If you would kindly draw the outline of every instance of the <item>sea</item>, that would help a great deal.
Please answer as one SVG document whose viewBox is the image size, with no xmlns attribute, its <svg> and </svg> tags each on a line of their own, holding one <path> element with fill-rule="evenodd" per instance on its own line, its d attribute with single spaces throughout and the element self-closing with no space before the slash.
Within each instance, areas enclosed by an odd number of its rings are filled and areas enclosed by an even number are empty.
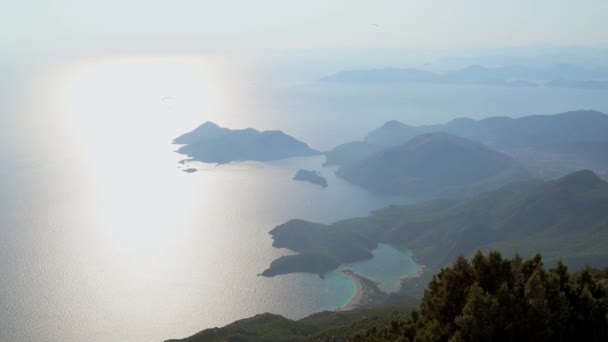
<svg viewBox="0 0 608 342">
<path fill-rule="evenodd" d="M 208 120 L 232 129 L 249 128 L 281 130 L 322 151 L 343 143 L 363 138 L 367 132 L 394 118 L 413 125 L 439 123 L 458 117 L 517 116 L 589 109 L 608 112 L 607 90 L 595 90 L 424 85 L 395 85 L 379 86 L 324 84 L 312 78 L 293 82 L 265 82 L 264 73 L 229 57 L 199 55 L 124 55 L 75 57 L 28 65 L 2 65 L 0 84 L 0 341 L 158 341 L 189 336 L 203 329 L 220 326 L 267 311 L 296 320 L 318 311 L 339 309 L 352 298 L 356 286 L 338 270 L 325 275 L 291 274 L 268 278 L 259 276 L 274 259 L 294 252 L 273 247 L 269 231 L 280 224 L 295 218 L 325 223 L 363 215 L 388 205 L 411 203 L 409 198 L 374 195 L 335 176 L 335 168 L 323 166 L 324 156 L 287 159 L 264 163 L 248 161 L 219 165 L 185 161 L 171 140 Z M 370 260 L 342 266 L 374 280 L 386 291 L 396 291 L 401 277 L 416 275 L 418 267 L 410 253 L 381 244 Z M 291 179 L 300 168 L 317 170 L 329 180 L 327 188 Z M 185 168 L 197 168 L 196 173 L 184 173 Z"/>
</svg>

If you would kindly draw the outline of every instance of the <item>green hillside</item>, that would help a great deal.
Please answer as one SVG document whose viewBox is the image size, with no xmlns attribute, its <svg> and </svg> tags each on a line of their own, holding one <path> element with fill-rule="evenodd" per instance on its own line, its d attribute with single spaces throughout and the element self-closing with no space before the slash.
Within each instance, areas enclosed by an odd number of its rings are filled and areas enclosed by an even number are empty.
<svg viewBox="0 0 608 342">
<path fill-rule="evenodd" d="M 336 268 L 341 264 L 371 258 L 371 251 L 381 243 L 412 250 L 419 263 L 427 265 L 433 273 L 459 255 L 471 256 L 477 249 L 497 249 L 508 255 L 519 253 L 526 256 L 542 253 L 551 263 L 561 258 L 571 267 L 579 268 L 587 263 L 600 266 L 608 263 L 608 184 L 590 171 L 579 171 L 554 181 L 541 182 L 533 181 L 509 185 L 495 191 L 483 193 L 466 200 L 441 199 L 409 205 L 388 207 L 377 211 L 368 217 L 348 219 L 327 225 L 298 220 L 292 220 L 273 229 L 270 233 L 274 240 L 273 246 L 290 249 L 298 254 L 282 257 L 274 261 L 262 275 L 269 276 L 294 272 L 307 272 L 323 274 Z"/>
<path fill-rule="evenodd" d="M 372 328 L 380 329 L 392 320 L 399 319 L 405 319 L 414 308 L 418 307 L 416 302 L 402 302 L 390 306 L 349 311 L 337 312 L 325 312 L 317 313 L 299 320 L 290 320 L 279 315 L 267 313 L 257 315 L 253 317 L 237 321 L 221 328 L 207 329 L 187 338 L 179 340 L 171 340 L 166 342 L 204 342 L 227 341 L 292 341 L 323 340 L 335 337 L 345 338 L 356 333 L 363 333 Z"/>
</svg>

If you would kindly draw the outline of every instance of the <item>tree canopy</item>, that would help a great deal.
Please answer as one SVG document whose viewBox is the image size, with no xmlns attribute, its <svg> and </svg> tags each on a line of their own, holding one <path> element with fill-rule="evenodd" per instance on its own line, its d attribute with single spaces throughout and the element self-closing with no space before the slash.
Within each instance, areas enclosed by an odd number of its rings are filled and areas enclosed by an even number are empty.
<svg viewBox="0 0 608 342">
<path fill-rule="evenodd" d="M 451 266 L 442 270 L 431 280 L 423 298 L 419 311 L 415 311 L 406 319 L 392 321 L 383 328 L 374 328 L 354 336 L 355 341 L 552 341 L 608 341 L 608 269 L 600 270 L 588 268 L 573 274 L 569 273 L 566 266 L 560 262 L 553 268 L 545 270 L 540 254 L 526 261 L 517 255 L 511 259 L 504 259 L 499 252 L 493 251 L 485 255 L 479 252 L 470 261 L 463 257 L 457 258 Z"/>
</svg>

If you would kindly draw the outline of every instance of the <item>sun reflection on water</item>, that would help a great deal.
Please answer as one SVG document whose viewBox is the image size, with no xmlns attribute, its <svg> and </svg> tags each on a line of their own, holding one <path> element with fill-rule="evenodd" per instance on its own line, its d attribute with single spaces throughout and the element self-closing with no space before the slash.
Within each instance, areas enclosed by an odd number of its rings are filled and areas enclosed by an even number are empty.
<svg viewBox="0 0 608 342">
<path fill-rule="evenodd" d="M 327 173 L 331 186 L 323 191 L 290 179 L 299 168 L 321 168 L 322 157 L 288 159 L 270 163 L 242 163 L 219 166 L 193 164 L 201 170 L 193 174 L 184 173 L 177 162 L 182 158 L 171 144 L 173 138 L 207 120 L 232 128 L 293 129 L 297 114 L 267 111 L 270 101 L 240 84 L 235 76 L 243 76 L 227 61 L 210 57 L 140 57 L 92 58 L 54 67 L 31 86 L 21 88 L 18 132 L 27 136 L 19 141 L 7 141 L 30 154 L 36 165 L 19 171 L 10 181 L 17 185 L 8 188 L 14 214 L 4 216 L 10 235 L 0 238 L 0 247 L 11 256 L 7 263 L 0 262 L 7 288 L 0 300 L 8 299 L 12 308 L 0 314 L 0 328 L 28 325 L 29 340 L 128 341 L 159 340 L 186 335 L 206 327 L 221 325 L 261 312 L 274 312 L 294 318 L 341 305 L 345 301 L 343 279 L 324 280 L 304 275 L 271 278 L 257 277 L 271 261 L 290 252 L 272 247 L 269 229 L 296 216 L 324 223 L 357 215 L 390 203 Z"/>
<path fill-rule="evenodd" d="M 83 159 L 82 171 L 90 175 L 90 180 L 95 186 L 96 197 L 101 219 L 112 242 L 136 250 L 137 246 L 149 252 L 159 247 L 158 243 L 168 243 L 175 234 L 169 234 L 179 223 L 179 219 L 185 217 L 189 201 L 187 188 L 176 166 L 180 156 L 171 151 L 176 147 L 169 145 L 172 139 L 204 121 L 213 112 L 222 96 L 221 90 L 228 81 L 227 61 L 211 57 L 173 56 L 149 57 L 129 56 L 101 59 L 83 60 L 70 65 L 64 77 L 61 105 L 72 122 Z"/>
</svg>

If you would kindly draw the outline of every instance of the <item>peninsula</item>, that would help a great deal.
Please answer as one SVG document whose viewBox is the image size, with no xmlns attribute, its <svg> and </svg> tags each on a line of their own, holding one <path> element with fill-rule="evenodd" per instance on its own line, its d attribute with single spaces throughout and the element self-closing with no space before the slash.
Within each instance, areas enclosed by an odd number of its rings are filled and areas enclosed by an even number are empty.
<svg viewBox="0 0 608 342">
<path fill-rule="evenodd" d="M 379 244 L 383 243 L 410 249 L 421 263 L 430 269 L 440 269 L 459 255 L 473 255 L 475 251 L 496 249 L 508 255 L 530 256 L 539 253 L 545 254 L 547 262 L 555 262 L 560 259 L 574 269 L 579 269 L 585 265 L 600 266 L 608 262 L 608 233 L 605 228 L 608 221 L 608 183 L 590 171 L 578 171 L 553 181 L 529 181 L 511 184 L 494 191 L 482 193 L 466 199 L 440 199 L 414 204 L 387 207 L 373 212 L 370 216 L 343 220 L 329 225 L 301 220 L 291 220 L 270 231 L 274 247 L 289 249 L 297 253 L 275 259 L 261 275 L 270 277 L 282 274 L 300 272 L 323 274 L 339 268 L 343 264 L 366 260 L 373 257 L 372 252 Z"/>
</svg>

